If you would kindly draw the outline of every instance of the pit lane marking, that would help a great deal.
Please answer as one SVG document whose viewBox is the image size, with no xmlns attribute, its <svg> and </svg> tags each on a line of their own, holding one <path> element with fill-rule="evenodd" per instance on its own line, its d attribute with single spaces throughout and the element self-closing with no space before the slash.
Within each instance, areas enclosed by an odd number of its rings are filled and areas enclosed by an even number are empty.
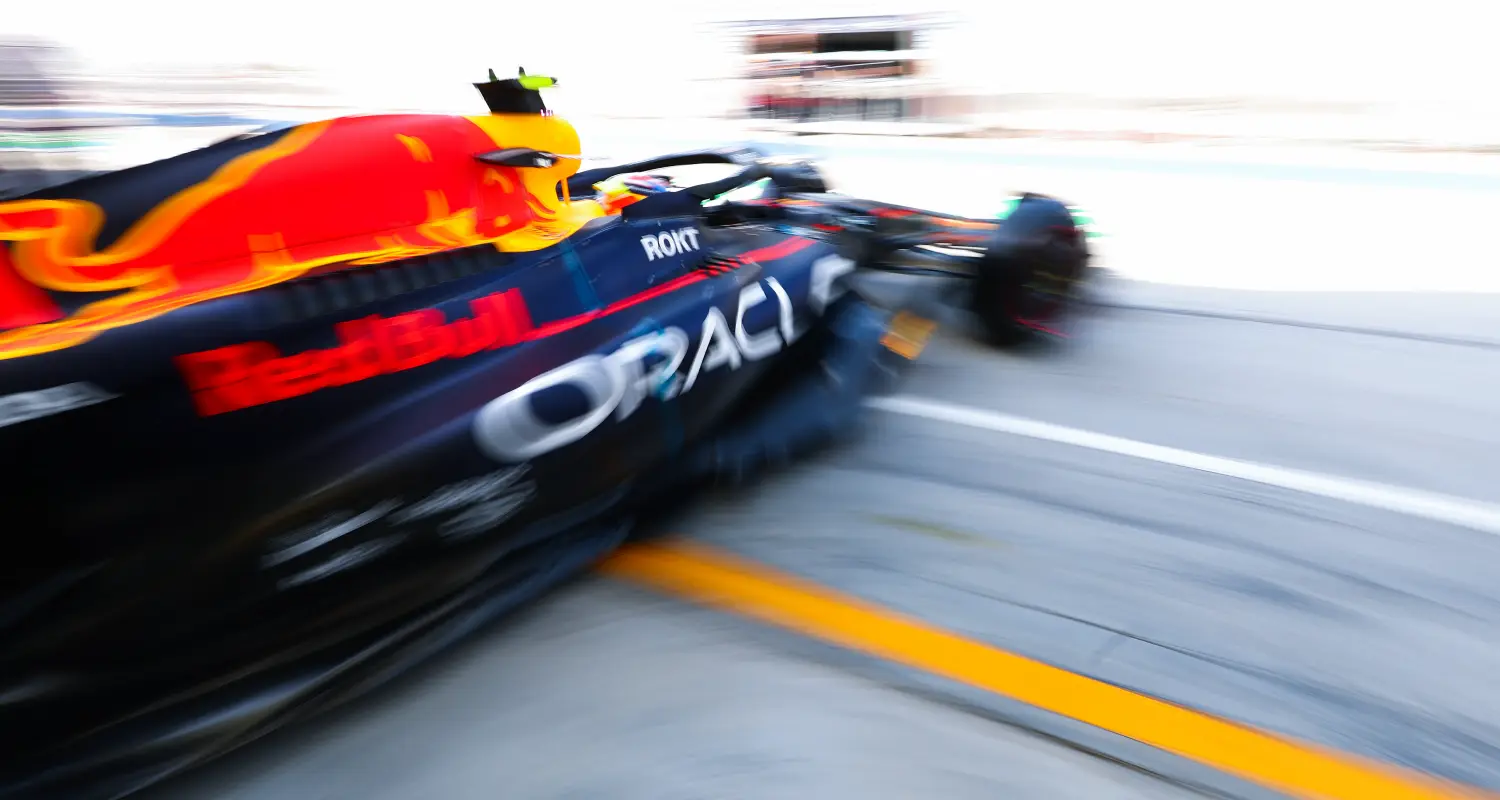
<svg viewBox="0 0 1500 800">
<path fill-rule="evenodd" d="M 977 642 L 692 542 L 629 545 L 601 563 L 601 572 L 709 605 L 727 608 L 749 617 L 989 691 L 1104 729 L 1298 798 L 1325 800 L 1500 800 L 1500 796 L 1217 718 Z"/>
<path fill-rule="evenodd" d="M 1470 499 L 1390 485 L 1198 453 L 992 411 L 908 396 L 870 398 L 866 406 L 889 412 L 1090 449 L 1243 480 L 1459 526 L 1486 533 L 1500 535 L 1500 506 Z"/>
</svg>

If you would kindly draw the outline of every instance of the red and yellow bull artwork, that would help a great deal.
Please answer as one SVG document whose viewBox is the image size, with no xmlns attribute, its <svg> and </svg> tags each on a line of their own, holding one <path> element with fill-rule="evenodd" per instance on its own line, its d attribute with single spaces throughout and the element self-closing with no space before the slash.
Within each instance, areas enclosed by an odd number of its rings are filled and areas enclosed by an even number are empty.
<svg viewBox="0 0 1500 800">
<path fill-rule="evenodd" d="M 334 325 L 338 346 L 284 356 L 269 342 L 250 342 L 178 356 L 175 360 L 189 387 L 199 415 L 210 416 L 274 402 L 430 364 L 443 359 L 455 359 L 520 343 L 535 329 L 520 291 L 512 289 L 471 300 L 472 318 L 447 321 L 438 309 L 425 309 L 389 317 L 374 315 Z"/>
<path fill-rule="evenodd" d="M 488 243 L 508 252 L 546 248 L 604 211 L 597 203 L 561 201 L 556 187 L 577 170 L 578 161 L 566 158 L 549 167 L 523 169 L 482 164 L 473 157 L 499 147 L 526 146 L 570 155 L 578 150 L 578 138 L 571 125 L 558 117 L 498 114 L 481 117 L 398 115 L 348 117 L 302 125 L 266 137 L 269 142 L 225 161 L 205 179 L 182 188 L 132 222 L 123 233 L 103 247 L 96 246 L 106 217 L 102 205 L 86 198 L 23 199 L 0 204 L 0 330 L 0 360 L 50 352 L 86 342 L 102 332 L 147 320 L 186 306 L 287 281 L 317 271 L 384 263 L 422 254 Z M 113 293 L 65 315 L 48 292 Z M 138 168 L 142 170 L 182 169 L 170 160 Z M 211 158 L 209 149 L 188 156 Z"/>
</svg>

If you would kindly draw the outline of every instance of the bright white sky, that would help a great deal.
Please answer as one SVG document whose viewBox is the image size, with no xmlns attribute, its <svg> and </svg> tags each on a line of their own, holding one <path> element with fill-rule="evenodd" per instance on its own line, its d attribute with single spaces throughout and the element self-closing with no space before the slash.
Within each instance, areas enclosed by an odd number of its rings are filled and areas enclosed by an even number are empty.
<svg viewBox="0 0 1500 800">
<path fill-rule="evenodd" d="M 44 3 L 16 3 L 5 11 L 0 32 L 44 36 L 73 48 L 89 69 L 100 71 L 127 70 L 134 64 L 266 63 L 311 68 L 336 85 L 360 90 L 355 102 L 453 102 L 469 108 L 476 100 L 470 82 L 483 80 L 486 68 L 513 75 L 518 66 L 561 79 L 557 98 L 578 101 L 643 92 L 640 84 L 624 92 L 619 79 L 632 75 L 671 85 L 673 75 L 706 78 L 723 72 L 724 48 L 694 32 L 704 17 L 693 0 L 650 0 L 653 14 L 661 16 L 647 28 L 617 5 L 603 4 L 584 12 L 581 6 L 529 2 L 518 8 L 507 2 L 471 0 L 419 0 L 400 3 L 348 3 L 341 0 L 255 0 L 231 15 L 224 5 L 192 0 L 73 0 L 65 14 Z"/>
<path fill-rule="evenodd" d="M 257 0 L 230 14 L 225 5 L 192 0 L 75 0 L 62 8 L 41 2 L 9 2 L 2 19 L 3 32 L 36 34 L 62 41 L 105 69 L 120 69 L 133 62 L 268 62 L 317 68 L 340 82 L 360 76 L 389 95 L 428 93 L 446 88 L 467 104 L 485 67 L 508 72 L 519 65 L 561 78 L 566 95 L 616 98 L 628 89 L 616 81 L 624 75 L 704 79 L 723 74 L 731 56 L 718 41 L 697 33 L 703 21 L 753 13 L 761 17 L 960 11 L 966 23 L 946 35 L 947 72 L 998 91 L 1090 91 L 1127 94 L 1299 94 L 1329 97 L 1427 98 L 1449 107 L 1496 106 L 1487 82 L 1500 72 L 1500 51 L 1491 46 L 1493 10 L 1482 0 L 1425 0 L 1421 3 L 1382 4 L 1349 0 L 1070 0 L 764 0 L 751 12 L 726 0 L 638 0 L 652 11 L 648 18 L 618 3 L 566 4 L 452 0 L 352 4 L 342 0 Z M 627 91 L 650 92 L 639 83 Z"/>
</svg>

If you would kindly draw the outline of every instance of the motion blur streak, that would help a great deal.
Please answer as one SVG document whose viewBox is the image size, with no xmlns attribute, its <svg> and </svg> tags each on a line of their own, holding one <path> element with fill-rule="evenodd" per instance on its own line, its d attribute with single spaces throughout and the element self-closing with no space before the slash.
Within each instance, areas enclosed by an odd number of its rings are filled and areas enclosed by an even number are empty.
<svg viewBox="0 0 1500 800">
<path fill-rule="evenodd" d="M 601 567 L 604 572 L 724 608 L 1002 695 L 1113 732 L 1301 798 L 1364 800 L 1426 800 L 1497 797 L 1491 794 L 1277 736 L 1170 704 L 961 637 L 693 543 L 634 545 L 609 558 Z"/>
<path fill-rule="evenodd" d="M 1500 535 L 1500 507 L 1465 498 L 1203 454 L 1043 422 L 1001 413 L 913 397 L 885 397 L 869 399 L 867 405 L 881 410 L 1019 436 L 1056 442 L 1171 465 L 1362 505 Z"/>
</svg>

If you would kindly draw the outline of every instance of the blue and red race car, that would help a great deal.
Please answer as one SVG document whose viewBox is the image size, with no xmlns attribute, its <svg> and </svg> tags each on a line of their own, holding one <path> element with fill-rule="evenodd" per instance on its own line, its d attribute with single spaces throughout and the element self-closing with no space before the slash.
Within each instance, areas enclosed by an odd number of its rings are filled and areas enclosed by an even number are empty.
<svg viewBox="0 0 1500 800">
<path fill-rule="evenodd" d="M 1063 202 L 1027 194 L 1001 222 L 960 218 L 832 194 L 811 164 L 778 162 L 741 148 L 698 152 L 580 171 L 579 137 L 540 97 L 552 80 L 527 75 L 477 84 L 491 112 L 483 116 L 381 115 L 340 118 L 235 138 L 171 158 L 35 191 L 0 205 L 0 446 L 12 465 L 3 482 L 7 529 L 0 611 L 0 796 L 117 798 L 359 694 L 593 564 L 672 499 L 706 483 L 743 480 L 849 430 L 863 401 L 923 349 L 956 285 L 990 339 L 1009 344 L 1059 328 L 1089 261 L 1087 244 Z M 696 164 L 723 164 L 727 178 L 683 188 L 663 174 Z"/>
</svg>

